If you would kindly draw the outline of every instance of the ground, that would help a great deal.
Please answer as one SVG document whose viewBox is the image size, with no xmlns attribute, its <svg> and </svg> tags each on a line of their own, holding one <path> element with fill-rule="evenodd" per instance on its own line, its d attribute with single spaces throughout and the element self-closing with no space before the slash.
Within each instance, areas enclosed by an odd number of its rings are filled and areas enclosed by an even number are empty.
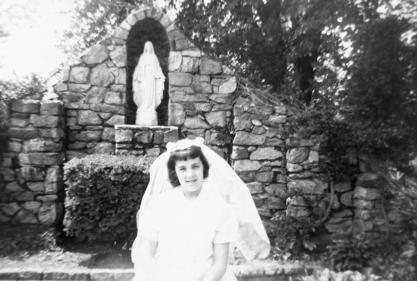
<svg viewBox="0 0 417 281">
<path fill-rule="evenodd" d="M 132 268 L 133 266 L 130 257 L 130 250 L 121 245 L 106 243 L 79 242 L 61 236 L 52 230 L 39 229 L 35 227 L 15 228 L 17 227 L 3 227 L 0 236 L 0 264 L 2 267 L 21 268 L 25 267 L 28 268 L 59 268 L 57 267 L 78 269 L 87 268 Z"/>
</svg>

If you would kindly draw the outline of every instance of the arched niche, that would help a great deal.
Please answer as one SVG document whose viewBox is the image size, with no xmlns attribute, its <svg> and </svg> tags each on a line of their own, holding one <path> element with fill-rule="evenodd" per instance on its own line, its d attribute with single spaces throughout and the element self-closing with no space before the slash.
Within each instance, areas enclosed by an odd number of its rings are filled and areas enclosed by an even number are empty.
<svg viewBox="0 0 417 281">
<path fill-rule="evenodd" d="M 168 102 L 169 96 L 168 92 L 169 88 L 168 75 L 168 67 L 170 47 L 168 37 L 165 29 L 160 22 L 152 18 L 146 18 L 135 23 L 130 30 L 126 43 L 127 47 L 127 53 L 126 76 L 127 82 L 125 111 L 126 113 L 126 124 L 135 124 L 135 115 L 137 107 L 133 101 L 132 77 L 139 58 L 143 51 L 144 45 L 146 41 L 151 41 L 154 46 L 154 51 L 158 58 L 160 65 L 165 76 L 165 85 L 162 102 L 157 109 L 158 117 L 158 125 L 167 125 L 168 119 Z"/>
</svg>

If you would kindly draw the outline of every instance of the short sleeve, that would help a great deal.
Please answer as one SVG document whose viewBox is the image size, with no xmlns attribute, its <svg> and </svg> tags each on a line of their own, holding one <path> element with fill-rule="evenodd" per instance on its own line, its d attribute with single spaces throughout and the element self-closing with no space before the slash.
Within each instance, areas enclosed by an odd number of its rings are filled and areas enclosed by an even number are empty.
<svg viewBox="0 0 417 281">
<path fill-rule="evenodd" d="M 139 236 L 143 237 L 149 240 L 154 242 L 158 241 L 160 229 L 161 219 L 161 208 L 158 207 L 160 204 L 159 200 L 155 200 L 149 203 L 149 206 L 144 214 L 142 218 L 143 220 L 141 224 L 140 223 L 141 227 L 142 228 L 138 229 Z"/>
<path fill-rule="evenodd" d="M 217 229 L 216 230 L 214 239 L 214 243 L 228 243 L 233 242 L 235 241 L 237 236 L 238 224 L 235 216 L 233 211 L 231 207 L 227 206 L 221 216 L 220 222 Z"/>
</svg>

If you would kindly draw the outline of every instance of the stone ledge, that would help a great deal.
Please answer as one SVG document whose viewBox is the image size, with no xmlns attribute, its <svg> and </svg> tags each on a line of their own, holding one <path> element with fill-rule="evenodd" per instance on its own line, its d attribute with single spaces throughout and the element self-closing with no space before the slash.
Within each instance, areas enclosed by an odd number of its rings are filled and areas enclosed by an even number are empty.
<svg viewBox="0 0 417 281">
<path fill-rule="evenodd" d="M 65 280 L 94 281 L 108 280 L 115 281 L 130 281 L 133 277 L 133 269 L 79 269 L 57 268 L 0 268 L 0 280 L 11 280 L 15 281 L 20 280 L 31 280 L 35 281 L 48 280 Z M 298 263 L 283 264 L 270 262 L 254 262 L 250 264 L 232 265 L 231 267 L 239 281 L 251 281 L 290 280 L 295 276 L 303 275 L 307 273 L 311 273 L 315 266 L 311 266 Z"/>
</svg>

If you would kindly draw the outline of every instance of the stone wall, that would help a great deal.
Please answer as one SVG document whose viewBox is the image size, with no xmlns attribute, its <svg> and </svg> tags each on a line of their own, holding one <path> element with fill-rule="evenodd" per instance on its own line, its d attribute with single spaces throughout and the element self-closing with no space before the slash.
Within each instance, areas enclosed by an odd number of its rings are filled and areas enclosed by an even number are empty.
<svg viewBox="0 0 417 281">
<path fill-rule="evenodd" d="M 171 126 L 157 126 L 143 127 L 135 125 L 115 125 L 116 154 L 121 155 L 145 155 L 156 158 L 166 150 L 166 144 L 169 142 L 174 142 L 179 139 L 178 128 Z"/>
<path fill-rule="evenodd" d="M 237 99 L 233 108 L 234 124 L 235 135 L 233 140 L 233 144 L 231 156 L 233 168 L 247 185 L 254 199 L 255 203 L 264 222 L 270 231 L 271 218 L 277 213 L 286 209 L 285 200 L 287 189 L 286 183 L 285 156 L 285 136 L 284 127 L 287 115 L 286 108 L 283 104 L 263 102 L 255 99 L 251 96 L 242 94 Z"/>
<path fill-rule="evenodd" d="M 169 105 L 169 115 L 168 126 L 179 126 L 180 136 L 200 136 L 205 138 L 207 144 L 212 146 L 225 156 L 230 147 L 231 136 L 229 132 L 232 124 L 232 107 L 233 95 L 237 86 L 236 77 L 232 75 L 217 61 L 207 56 L 192 44 L 179 30 L 166 14 L 155 8 L 147 8 L 132 13 L 120 25 L 112 35 L 91 48 L 62 72 L 62 81 L 55 85 L 55 91 L 63 99 L 66 112 L 67 143 L 66 150 L 68 159 L 94 153 L 111 153 L 115 150 L 114 125 L 125 124 L 127 86 L 126 81 L 126 46 L 129 33 L 134 25 L 144 19 L 152 19 L 157 21 L 165 28 L 169 42 L 170 48 L 168 69 Z"/>
<path fill-rule="evenodd" d="M 64 162 L 63 143 L 64 131 L 63 104 L 59 101 L 20 100 L 12 103 L 9 109 L 9 117 L 7 121 L 9 125 L 7 132 L 7 147 L 2 155 L 1 170 L 2 179 L 0 183 L 0 223 L 25 224 L 37 224 L 50 226 L 60 222 L 63 209 L 62 163 Z"/>
</svg>

